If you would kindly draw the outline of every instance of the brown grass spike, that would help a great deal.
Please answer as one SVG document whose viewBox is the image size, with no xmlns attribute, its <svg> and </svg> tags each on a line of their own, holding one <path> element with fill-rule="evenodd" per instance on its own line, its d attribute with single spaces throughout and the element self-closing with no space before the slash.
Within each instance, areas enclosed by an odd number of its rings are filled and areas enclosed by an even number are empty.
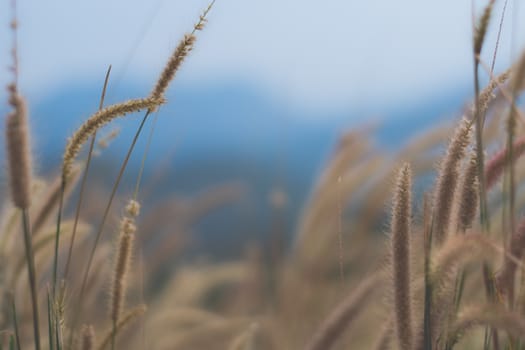
<svg viewBox="0 0 525 350">
<path fill-rule="evenodd" d="M 28 209 L 31 203 L 31 160 L 29 134 L 28 125 L 26 104 L 22 97 L 18 94 L 14 85 L 10 85 L 8 88 L 10 94 L 9 101 L 14 110 L 6 116 L 6 137 L 7 145 L 6 145 L 9 168 L 9 173 L 10 187 L 12 199 L 15 206 L 21 209 Z"/>
<path fill-rule="evenodd" d="M 114 323 L 118 322 L 125 296 L 127 277 L 132 251 L 134 235 L 136 231 L 134 220 L 125 216 L 120 225 L 120 232 L 113 276 L 110 300 L 110 309 L 111 319 Z"/>
<path fill-rule="evenodd" d="M 180 42 L 165 66 L 161 74 L 150 95 L 152 98 L 162 98 L 170 83 L 174 78 L 176 73 L 188 55 L 193 49 L 196 38 L 195 32 L 203 29 L 206 22 L 206 16 L 211 9 L 215 1 L 213 0 L 200 17 L 198 22 L 195 25 L 192 32 L 184 35 L 184 37 Z M 157 108 L 150 108 L 150 111 L 153 111 Z"/>
<path fill-rule="evenodd" d="M 397 336 L 397 340 L 401 349 L 410 349 L 412 345 L 412 317 L 410 287 L 410 237 L 411 215 L 411 170 L 409 164 L 405 163 L 399 173 L 396 186 L 393 204 L 391 227 L 391 247 L 393 278 L 395 325 L 395 329 Z"/>
<path fill-rule="evenodd" d="M 462 183 L 459 201 L 458 226 L 459 230 L 464 232 L 471 227 L 476 215 L 478 207 L 478 195 L 479 191 L 478 186 L 479 186 L 477 176 L 477 160 L 475 152 L 470 155 L 470 159 L 464 172 L 461 179 Z"/>
<path fill-rule="evenodd" d="M 92 115 L 73 135 L 68 141 L 64 154 L 63 159 L 62 175 L 64 179 L 68 177 L 73 163 L 82 146 L 93 133 L 114 119 L 118 117 L 144 109 L 153 108 L 165 102 L 163 98 L 149 97 L 151 98 L 129 100 L 125 102 L 113 105 L 100 110 Z"/>
<path fill-rule="evenodd" d="M 465 154 L 466 149 L 469 143 L 470 139 L 471 124 L 466 119 L 462 119 L 453 136 L 450 142 L 445 156 L 441 164 L 439 172 L 434 200 L 435 201 L 434 214 L 433 241 L 439 245 L 445 240 L 447 232 L 449 228 L 452 206 L 455 192 L 459 176 L 459 166 Z"/>
</svg>

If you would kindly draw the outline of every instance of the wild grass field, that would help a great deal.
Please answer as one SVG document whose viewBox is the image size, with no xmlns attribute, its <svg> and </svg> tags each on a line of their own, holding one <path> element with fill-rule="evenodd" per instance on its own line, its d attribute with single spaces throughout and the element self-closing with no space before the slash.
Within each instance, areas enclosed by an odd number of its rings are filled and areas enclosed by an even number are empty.
<svg viewBox="0 0 525 350">
<path fill-rule="evenodd" d="M 107 88 L 111 88 L 111 66 L 107 72 L 98 109 L 73 132 L 64 146 L 63 161 L 54 178 L 44 178 L 33 170 L 29 110 L 18 84 L 17 18 L 15 5 L 10 31 L 12 38 L 12 82 L 8 87 L 10 113 L 5 118 L 5 148 L 9 183 L 0 223 L 0 349 L 161 349 L 218 350 L 439 349 L 525 349 L 525 218 L 520 216 L 525 200 L 523 185 L 525 166 L 519 159 L 525 152 L 525 127 L 519 98 L 525 86 L 525 54 L 506 70 L 498 73 L 482 54 L 486 33 L 497 19 L 490 0 L 475 23 L 472 51 L 475 99 L 467 102 L 462 116 L 452 125 L 439 125 L 408 142 L 395 156 L 375 147 L 368 126 L 342 134 L 301 211 L 292 242 L 288 244 L 282 219 L 287 202 L 286 189 L 273 192 L 269 201 L 272 211 L 272 230 L 262 243 L 255 243 L 238 255 L 244 258 L 215 262 L 205 260 L 173 266 L 173 258 L 186 249 L 190 231 L 207 212 L 239 198 L 236 186 L 220 186 L 191 200 L 162 202 L 152 210 L 141 208 L 143 162 L 139 171 L 131 174 L 127 166 L 132 152 L 147 157 L 148 148 L 136 148 L 138 138 L 151 138 L 147 122 L 166 101 L 166 91 L 187 59 L 205 26 L 213 1 L 175 48 L 149 95 L 106 106 L 104 101 Z M 118 134 L 99 135 L 99 131 L 117 118 L 134 116 L 142 121 L 127 152 L 115 166 L 118 175 L 110 192 L 90 187 L 93 157 L 104 152 Z M 116 194 L 124 173 L 137 184 L 124 200 Z M 100 206 L 102 214 L 94 217 L 92 205 Z M 113 213 L 119 213 L 118 223 L 113 223 Z M 489 80 L 483 87 L 480 76 Z"/>
</svg>

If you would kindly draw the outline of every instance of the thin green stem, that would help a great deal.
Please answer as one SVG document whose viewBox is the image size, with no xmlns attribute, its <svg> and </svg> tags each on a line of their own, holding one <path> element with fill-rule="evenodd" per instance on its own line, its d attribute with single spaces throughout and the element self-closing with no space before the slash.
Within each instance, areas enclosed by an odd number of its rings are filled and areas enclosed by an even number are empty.
<svg viewBox="0 0 525 350">
<path fill-rule="evenodd" d="M 16 342 L 16 346 L 17 350 L 21 350 L 20 334 L 19 330 L 17 317 L 16 306 L 14 295 L 11 295 L 11 303 L 13 316 L 14 330 Z"/>
<path fill-rule="evenodd" d="M 152 141 L 155 128 L 158 118 L 158 110 L 154 118 L 148 138 L 145 150 L 141 161 L 141 165 L 139 171 L 132 199 L 137 200 L 139 189 L 141 182 L 144 170 L 147 157 Z"/>
<path fill-rule="evenodd" d="M 63 204 L 65 192 L 66 182 L 66 178 L 62 176 L 61 184 L 61 188 L 59 197 L 59 201 L 57 218 L 55 238 L 54 252 L 53 263 L 52 288 L 52 297 L 55 303 L 56 301 L 56 290 L 58 274 L 58 262 L 60 233 L 61 229 L 61 224 Z"/>
<path fill-rule="evenodd" d="M 96 130 L 91 138 L 91 139 L 88 153 L 86 163 L 82 177 L 80 191 L 75 213 L 75 217 L 72 232 L 65 269 L 64 276 L 64 280 L 67 280 L 69 272 L 72 255 L 80 214 L 81 207 L 85 190 L 86 183 L 89 170 L 93 153 L 97 132 Z M 99 111 L 103 108 L 107 87 L 112 66 L 109 65 L 105 78 L 99 104 Z"/>
</svg>

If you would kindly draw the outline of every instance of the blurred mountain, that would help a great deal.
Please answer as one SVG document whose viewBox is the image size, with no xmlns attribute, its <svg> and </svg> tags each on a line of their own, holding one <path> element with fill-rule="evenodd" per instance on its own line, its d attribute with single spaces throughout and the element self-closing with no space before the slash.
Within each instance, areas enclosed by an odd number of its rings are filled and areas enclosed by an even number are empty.
<svg viewBox="0 0 525 350">
<path fill-rule="evenodd" d="M 203 85 L 195 84 L 175 85 L 170 91 L 167 104 L 161 108 L 157 116 L 150 117 L 130 164 L 129 173 L 136 174 L 152 125 L 154 134 L 146 165 L 146 176 L 154 176 L 156 169 L 162 168 L 165 173 L 154 187 L 155 196 L 161 197 L 174 192 L 190 195 L 224 182 L 238 181 L 244 184 L 248 190 L 248 200 L 243 202 L 242 212 L 248 220 L 227 219 L 229 215 L 216 215 L 201 228 L 205 231 L 213 229 L 217 241 L 223 241 L 223 234 L 231 235 L 250 227 L 248 235 L 255 237 L 270 230 L 268 196 L 276 188 L 284 190 L 289 198 L 287 222 L 290 229 L 307 197 L 317 176 L 340 135 L 350 128 L 368 123 L 378 125 L 374 133 L 379 147 L 398 148 L 411 136 L 443 119 L 449 118 L 460 109 L 468 94 L 468 88 L 456 88 L 444 94 L 425 101 L 417 101 L 409 106 L 376 106 L 372 109 L 363 108 L 326 113 L 303 111 L 291 107 L 266 92 L 246 83 L 233 82 Z M 31 119 L 38 167 L 44 174 L 58 168 L 67 136 L 91 113 L 96 110 L 101 87 L 98 83 L 76 83 L 51 92 L 31 106 Z M 137 115 L 118 122 L 121 134 L 95 163 L 102 168 L 119 165 L 142 116 Z M 109 86 L 108 103 L 144 96 L 148 93 L 141 84 L 121 83 L 114 93 Z"/>
</svg>

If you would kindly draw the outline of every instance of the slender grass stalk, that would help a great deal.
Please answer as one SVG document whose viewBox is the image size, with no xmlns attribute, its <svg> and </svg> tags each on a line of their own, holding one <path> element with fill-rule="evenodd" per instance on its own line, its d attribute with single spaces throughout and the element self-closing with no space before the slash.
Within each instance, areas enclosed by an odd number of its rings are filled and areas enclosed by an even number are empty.
<svg viewBox="0 0 525 350">
<path fill-rule="evenodd" d="M 474 115 L 476 134 L 476 155 L 478 163 L 478 178 L 480 185 L 480 189 L 479 193 L 480 199 L 479 203 L 480 207 L 480 222 L 484 233 L 488 235 L 490 231 L 490 223 L 488 213 L 486 185 L 484 170 L 484 165 L 483 138 L 482 138 L 484 122 L 480 111 L 480 93 L 479 72 L 480 56 L 483 44 L 488 27 L 491 13 L 495 0 L 491 0 L 485 8 L 484 12 L 479 21 L 477 26 L 474 31 L 473 52 L 474 66 L 473 64 L 474 74 L 474 86 L 475 98 Z M 492 272 L 488 264 L 484 263 L 482 268 L 485 287 L 488 300 L 494 301 L 494 286 L 492 278 Z M 489 346 L 488 341 L 489 336 L 485 336 L 484 349 L 488 350 Z M 495 329 L 493 332 L 494 337 L 493 341 L 496 348 L 498 341 Z"/>
<path fill-rule="evenodd" d="M 14 329 L 14 333 L 16 341 L 16 346 L 17 350 L 21 350 L 20 332 L 19 329 L 17 317 L 16 306 L 14 295 L 11 295 L 11 307 L 13 319 Z M 10 348 L 12 347 L 10 344 Z"/>
<path fill-rule="evenodd" d="M 51 294 L 48 285 L 47 292 L 47 301 L 48 323 L 48 334 L 49 348 L 50 350 L 54 350 L 55 348 L 55 342 L 54 340 L 55 338 L 53 330 L 54 328 L 54 320 L 55 322 L 54 311 L 52 305 Z"/>
<path fill-rule="evenodd" d="M 170 81 L 174 78 L 175 74 L 186 57 L 193 47 L 195 40 L 195 34 L 198 30 L 202 30 L 206 21 L 206 16 L 216 1 L 213 0 L 200 17 L 197 23 L 190 34 L 186 35 L 172 55 L 160 76 L 149 98 L 151 100 L 160 101 L 164 101 L 164 94 Z M 129 160 L 137 141 L 148 118 L 152 111 L 156 110 L 160 102 L 158 104 L 147 109 L 135 134 L 121 166 L 118 175 L 114 184 L 95 237 L 95 241 L 89 255 L 88 261 L 83 276 L 79 296 L 80 301 L 84 295 L 93 259 L 101 237 L 112 203 Z M 79 317 L 82 306 L 79 302 L 73 321 L 70 335 L 68 348 L 71 349 L 73 341 L 74 332 L 78 324 Z M 188 40 L 191 36 L 194 39 Z M 63 168 L 68 169 L 65 165 Z"/>
<path fill-rule="evenodd" d="M 52 297 L 54 301 L 56 298 L 56 290 L 58 267 L 58 251 L 59 247 L 60 233 L 62 217 L 62 212 L 65 192 L 66 186 L 66 179 L 63 175 L 61 178 L 61 188 L 59 198 L 57 217 L 56 225 L 55 240 L 53 262 L 52 287 Z"/>
<path fill-rule="evenodd" d="M 23 221 L 24 241 L 28 268 L 29 280 L 31 292 L 31 299 L 33 310 L 33 328 L 35 340 L 35 348 L 38 350 L 40 349 L 40 339 L 39 320 L 38 301 L 36 281 L 36 274 L 35 270 L 34 257 L 32 245 L 32 238 L 31 234 L 29 217 L 27 209 L 23 209 L 22 215 Z"/>
<path fill-rule="evenodd" d="M 424 257 L 424 307 L 423 330 L 423 350 L 432 350 L 432 310 L 433 288 L 430 276 L 430 260 L 432 249 L 432 229 L 434 225 L 429 202 L 429 195 L 426 195 L 424 201 Z"/>
<path fill-rule="evenodd" d="M 126 313 L 123 316 L 119 321 L 117 325 L 117 332 L 118 332 L 128 325 L 132 321 L 144 314 L 148 308 L 144 305 L 140 305 L 130 310 Z M 114 332 L 112 328 L 111 330 L 104 335 L 100 344 L 97 348 L 99 350 L 104 350 L 110 343 Z"/>
<path fill-rule="evenodd" d="M 21 350 L 19 346 L 20 345 L 15 345 L 16 341 L 15 342 L 15 337 L 12 333 L 9 338 L 9 350 Z"/>
<path fill-rule="evenodd" d="M 69 248 L 65 267 L 64 278 L 67 282 L 68 277 L 73 248 L 76 235 L 77 227 L 79 220 L 81 207 L 86 184 L 87 177 L 89 170 L 93 153 L 93 151 L 97 133 L 97 130 L 91 137 L 87 158 L 81 182 L 79 195 L 75 212 L 75 216 Z M 107 88 L 112 66 L 109 65 L 105 78 L 103 87 L 100 99 L 99 110 L 101 110 L 103 106 Z"/>
</svg>

